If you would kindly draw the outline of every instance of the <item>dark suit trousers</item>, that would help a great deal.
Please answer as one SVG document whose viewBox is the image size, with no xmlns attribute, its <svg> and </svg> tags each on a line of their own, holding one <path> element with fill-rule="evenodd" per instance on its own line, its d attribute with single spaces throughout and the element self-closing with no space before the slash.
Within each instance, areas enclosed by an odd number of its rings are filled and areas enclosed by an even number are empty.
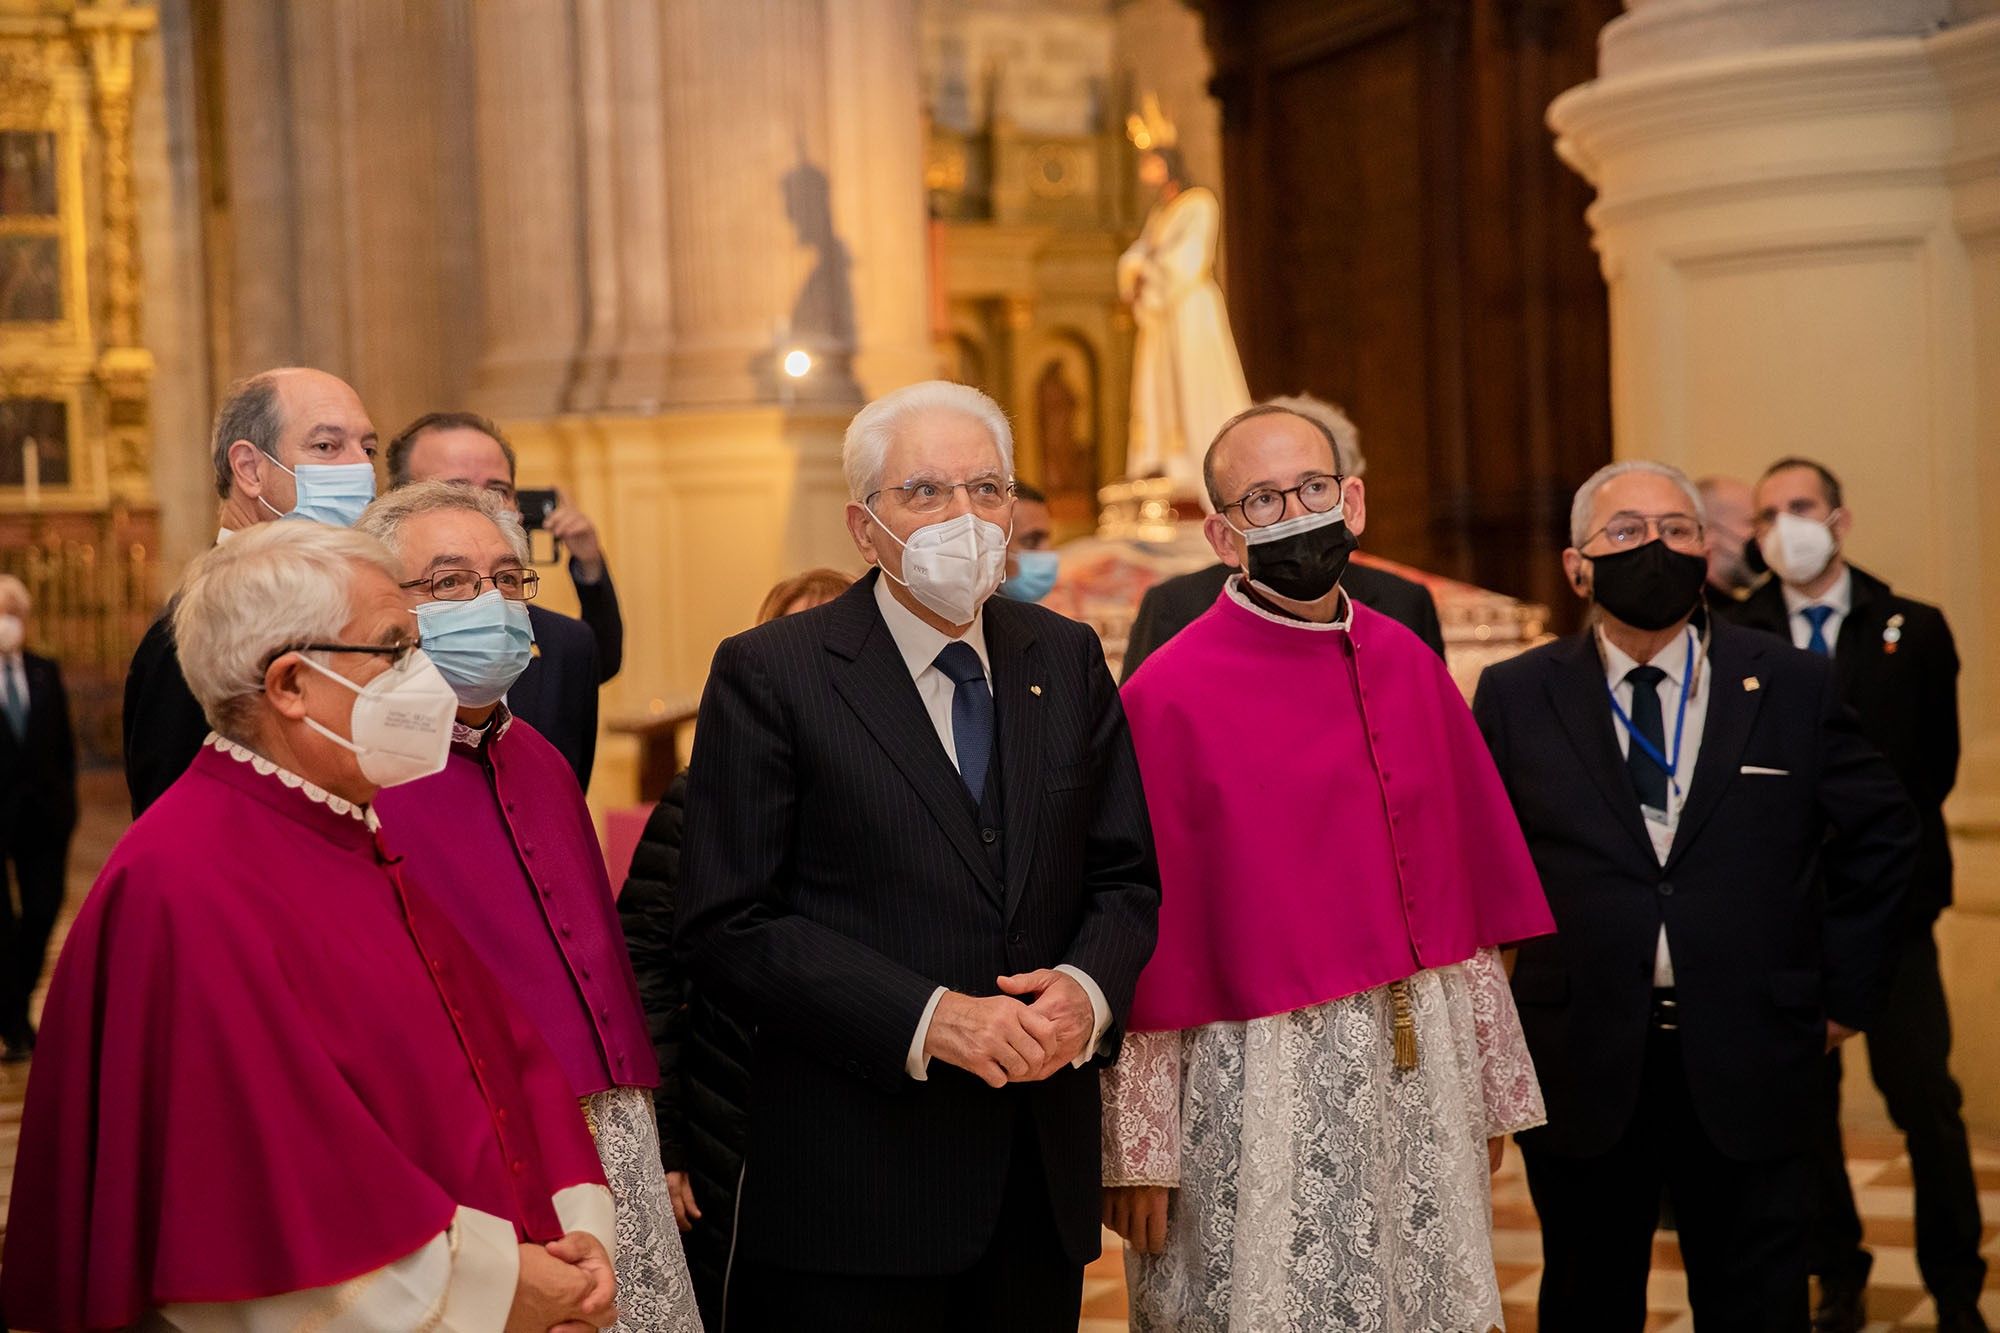
<svg viewBox="0 0 2000 1333">
<path fill-rule="evenodd" d="M 733 1333 L 791 1333 L 808 1328 L 818 1333 L 932 1333 L 944 1329 L 974 1333 L 1074 1333 L 1080 1317 L 1083 1271 L 1066 1254 L 1058 1237 L 1032 1115 L 1023 1110 L 1017 1121 L 1004 1199 L 994 1238 L 980 1260 L 965 1273 L 934 1277 L 882 1276 L 811 1273 L 739 1261 L 730 1284 L 728 1329 Z"/>
<path fill-rule="evenodd" d="M 1934 938 L 1928 925 L 1910 936 L 1898 954 L 1887 1002 L 1866 1036 L 1871 1072 L 1896 1126 L 1904 1133 L 1914 1178 L 1917 1261 L 1926 1286 L 1944 1307 L 1976 1305 L 1987 1267 L 1980 1255 L 1981 1221 L 1978 1193 L 1961 1112 L 1962 1095 L 1949 1070 L 1950 1024 Z M 1827 1284 L 1852 1289 L 1864 1286 L 1873 1260 L 1862 1247 L 1863 1234 L 1846 1169 L 1840 1134 L 1841 1057 L 1837 1050 L 1828 1059 L 1827 1096 L 1815 1155 L 1821 1202 L 1813 1233 L 1812 1268 Z"/>
<path fill-rule="evenodd" d="M 69 838 L 65 836 L 60 840 L 13 846 L 4 853 L 20 903 L 17 913 L 14 894 L 0 881 L 0 1027 L 0 1037 L 16 1041 L 28 1035 L 29 1003 L 45 963 L 48 943 L 63 900 Z"/>
<path fill-rule="evenodd" d="M 1541 1221 L 1544 1258 L 1537 1327 L 1544 1333 L 1638 1333 L 1646 1324 L 1645 1292 L 1663 1190 L 1672 1200 L 1696 1324 L 1702 1333 L 1788 1333 L 1808 1327 L 1808 1237 L 1812 1197 L 1811 1157 L 1805 1153 L 1773 1160 L 1744 1162 L 1725 1158 L 1703 1131 L 1690 1099 L 1678 1034 L 1651 1033 L 1639 1105 L 1623 1139 L 1607 1154 L 1585 1158 L 1557 1157 L 1522 1144 L 1530 1191 Z"/>
</svg>

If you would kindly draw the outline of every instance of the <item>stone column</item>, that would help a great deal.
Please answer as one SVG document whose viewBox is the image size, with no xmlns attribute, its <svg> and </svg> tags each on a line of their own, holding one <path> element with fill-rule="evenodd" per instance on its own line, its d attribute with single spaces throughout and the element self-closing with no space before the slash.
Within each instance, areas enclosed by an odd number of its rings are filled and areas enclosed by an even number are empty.
<svg viewBox="0 0 2000 1333">
<path fill-rule="evenodd" d="M 1948 814 L 1959 842 L 1958 904 L 1939 932 L 1959 1022 L 1959 1073 L 1967 1080 L 1968 1114 L 1991 1127 L 2000 1124 L 2000 983 L 1986 962 L 2000 942 L 2000 547 L 1987 536 L 2000 530 L 2000 179 L 2000 6 L 1982 0 L 1635 0 L 1603 33 L 1601 78 L 1565 94 L 1549 109 L 1559 154 L 1599 190 L 1590 214 L 1611 300 L 1615 452 L 1750 478 L 1785 453 L 1819 458 L 1841 474 L 1857 517 L 1850 555 L 1910 595 L 1943 605 L 1958 638 L 1966 757 Z M 1850 1096 L 1873 1096 L 1851 1073 Z"/>
<path fill-rule="evenodd" d="M 470 7 L 478 197 L 483 347 L 474 377 L 472 401 L 497 418 L 537 418 L 566 410 L 586 327 L 586 178 L 580 154 L 577 7 L 571 0 L 480 0 Z"/>
</svg>

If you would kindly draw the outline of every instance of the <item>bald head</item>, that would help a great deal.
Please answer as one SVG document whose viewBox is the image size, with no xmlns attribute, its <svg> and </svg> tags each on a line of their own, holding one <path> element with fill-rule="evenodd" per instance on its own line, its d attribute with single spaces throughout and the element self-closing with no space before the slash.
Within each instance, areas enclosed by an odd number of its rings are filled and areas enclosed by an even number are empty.
<svg viewBox="0 0 2000 1333">
<path fill-rule="evenodd" d="M 1262 486 L 1288 487 L 1298 480 L 1277 482 L 1276 475 L 1301 470 L 1292 464 L 1302 465 L 1305 473 L 1333 475 L 1339 472 L 1338 446 L 1324 424 L 1285 406 L 1267 404 L 1249 408 L 1224 424 L 1204 457 L 1204 481 L 1212 506 L 1218 510 L 1237 501 L 1249 490 Z"/>
<path fill-rule="evenodd" d="M 252 524 L 267 516 L 289 512 L 297 497 L 292 475 L 302 465 L 373 463 L 378 446 L 377 433 L 356 391 L 340 378 L 312 368 L 288 367 L 263 372 L 231 385 L 219 410 L 212 439 L 215 482 L 219 497 L 226 501 L 225 520 Z"/>
</svg>

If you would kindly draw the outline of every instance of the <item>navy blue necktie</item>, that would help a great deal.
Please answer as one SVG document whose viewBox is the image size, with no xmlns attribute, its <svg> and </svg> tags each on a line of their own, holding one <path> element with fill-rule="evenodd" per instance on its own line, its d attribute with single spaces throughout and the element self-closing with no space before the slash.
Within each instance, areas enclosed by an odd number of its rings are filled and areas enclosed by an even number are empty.
<svg viewBox="0 0 2000 1333">
<path fill-rule="evenodd" d="M 1666 674 L 1659 668 L 1648 665 L 1635 667 L 1624 678 L 1634 689 L 1629 713 L 1632 733 L 1650 743 L 1655 754 L 1664 755 L 1666 751 L 1662 708 L 1657 687 Z M 1668 809 L 1667 793 L 1668 775 L 1661 766 L 1634 741 L 1627 750 L 1627 767 L 1641 806 L 1664 812 Z"/>
<path fill-rule="evenodd" d="M 1826 624 L 1834 613 L 1834 607 L 1823 605 L 1813 605 L 1802 608 L 1800 613 L 1808 622 L 1810 631 L 1806 649 L 1822 656 L 1832 656 L 1832 650 L 1824 632 Z"/>
<path fill-rule="evenodd" d="M 945 647 L 935 660 L 936 667 L 955 683 L 952 705 L 953 740 L 960 774 L 974 802 L 980 802 L 991 756 L 994 724 L 993 702 L 983 666 L 976 652 L 964 642 L 953 642 Z"/>
</svg>

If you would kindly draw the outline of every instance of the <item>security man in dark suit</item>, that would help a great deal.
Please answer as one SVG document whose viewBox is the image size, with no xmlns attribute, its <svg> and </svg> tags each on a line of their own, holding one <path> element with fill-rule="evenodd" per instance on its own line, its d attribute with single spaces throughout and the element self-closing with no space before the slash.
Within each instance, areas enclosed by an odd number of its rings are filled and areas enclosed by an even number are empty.
<svg viewBox="0 0 2000 1333">
<path fill-rule="evenodd" d="M 1099 1252 L 1099 1067 L 1115 1059 L 1134 984 L 1155 942 L 1160 882 L 1129 729 L 1094 633 L 1034 604 L 991 596 L 1003 577 L 1011 504 L 1011 433 L 997 404 L 969 387 L 935 381 L 895 391 L 857 414 L 845 442 L 849 534 L 876 571 L 828 604 L 776 620 L 723 642 L 711 668 L 689 771 L 678 944 L 696 984 L 757 1028 L 749 1132 L 728 1323 L 737 1330 L 1015 1330 L 1074 1333 L 1084 1265 Z"/>
<path fill-rule="evenodd" d="M 1699 623 L 1706 566 L 1701 503 L 1690 481 L 1666 464 L 1625 461 L 1600 470 L 1577 493 L 1564 569 L 1594 612 L 1582 632 L 1486 669 L 1473 704 L 1540 872 L 1559 933 L 1521 946 L 1513 992 L 1548 1107 L 1548 1125 L 1518 1136 L 1544 1238 L 1539 1328 L 1611 1333 L 1644 1327 L 1646 1281 L 1663 1188 L 1674 1208 L 1697 1328 L 1780 1333 L 1806 1329 L 1814 1142 L 1826 1051 L 1875 1020 L 1888 980 L 1890 928 L 1916 855 L 1917 819 L 1890 766 L 1863 736 L 1824 659 L 1732 625 Z"/>
<path fill-rule="evenodd" d="M 76 747 L 60 670 L 56 662 L 23 649 L 32 604 L 26 587 L 13 576 L 0 576 L 0 863 L 10 867 L 19 902 L 18 914 L 3 878 L 0 883 L 0 1057 L 9 1062 L 28 1059 L 35 1042 L 28 1009 L 45 962 L 48 943 L 63 900 L 68 849 L 78 816 Z"/>
<path fill-rule="evenodd" d="M 619 603 L 594 525 L 579 511 L 564 502 L 546 517 L 545 529 L 565 547 L 582 617 L 578 619 L 530 602 L 529 613 L 536 654 L 507 696 L 508 709 L 528 722 L 560 751 L 577 775 L 579 785 L 588 791 L 598 732 L 598 688 L 616 676 L 622 665 L 623 627 Z M 392 490 L 413 481 L 441 480 L 485 488 L 515 506 L 516 455 L 511 445 L 491 420 L 470 412 L 427 413 L 403 429 L 388 445 L 387 462 Z"/>
<path fill-rule="evenodd" d="M 1132 625 L 1122 663 L 1121 682 L 1129 679 L 1144 659 L 1214 605 L 1233 570 L 1219 563 L 1159 582 L 1144 593 Z M 1342 587 L 1354 600 L 1409 627 L 1442 658 L 1445 652 L 1439 616 L 1433 597 L 1425 586 L 1367 562 L 1367 556 L 1356 556 L 1342 578 Z M 1340 408 L 1308 395 L 1289 395 L 1268 400 L 1268 405 L 1284 407 L 1317 424 L 1333 442 L 1337 466 L 1343 476 L 1360 477 L 1366 472 L 1365 458 L 1360 451 L 1358 429 Z M 1357 522 L 1352 529 L 1358 537 L 1363 525 Z"/>
<path fill-rule="evenodd" d="M 1915 1186 L 1917 1261 L 1938 1308 L 1939 1329 L 1962 1333 L 1988 1327 L 1976 1308 L 1985 1278 L 1979 1196 L 1961 1111 L 1962 1096 L 1949 1070 L 1950 1022 L 1933 931 L 1936 916 L 1952 902 L 1952 861 L 1942 805 L 1955 783 L 1960 751 L 1957 687 L 1959 663 L 1949 627 L 1938 608 L 1894 593 L 1885 582 L 1845 562 L 1840 549 L 1853 523 L 1837 477 L 1817 461 L 1789 457 L 1774 464 L 1756 486 L 1755 540 L 1774 577 L 1742 603 L 1718 609 L 1737 623 L 1769 632 L 1831 661 L 1840 696 L 1859 714 L 1862 730 L 1895 769 L 1920 818 L 1922 838 L 1904 909 L 1892 928 L 1895 973 L 1886 1004 L 1868 1035 L 1869 1069 L 1907 1143 Z M 1823 1291 L 1815 1328 L 1828 1333 L 1855 1333 L 1867 1323 L 1863 1296 L 1871 1266 L 1842 1153 L 1839 1125 L 1841 1061 L 1837 1050 L 1830 1055 L 1819 1158 L 1822 1203 L 1814 1236 L 1814 1267 Z"/>
<path fill-rule="evenodd" d="M 291 367 L 265 371 L 229 386 L 218 412 L 212 436 L 214 479 L 221 506 L 218 542 L 248 527 L 290 516 L 350 526 L 373 496 L 377 434 L 356 392 L 339 378 L 311 368 Z M 171 606 L 146 631 L 134 654 L 124 686 L 122 724 L 124 769 L 134 819 L 182 775 L 193 761 L 210 727 L 185 682 L 171 635 Z"/>
</svg>

